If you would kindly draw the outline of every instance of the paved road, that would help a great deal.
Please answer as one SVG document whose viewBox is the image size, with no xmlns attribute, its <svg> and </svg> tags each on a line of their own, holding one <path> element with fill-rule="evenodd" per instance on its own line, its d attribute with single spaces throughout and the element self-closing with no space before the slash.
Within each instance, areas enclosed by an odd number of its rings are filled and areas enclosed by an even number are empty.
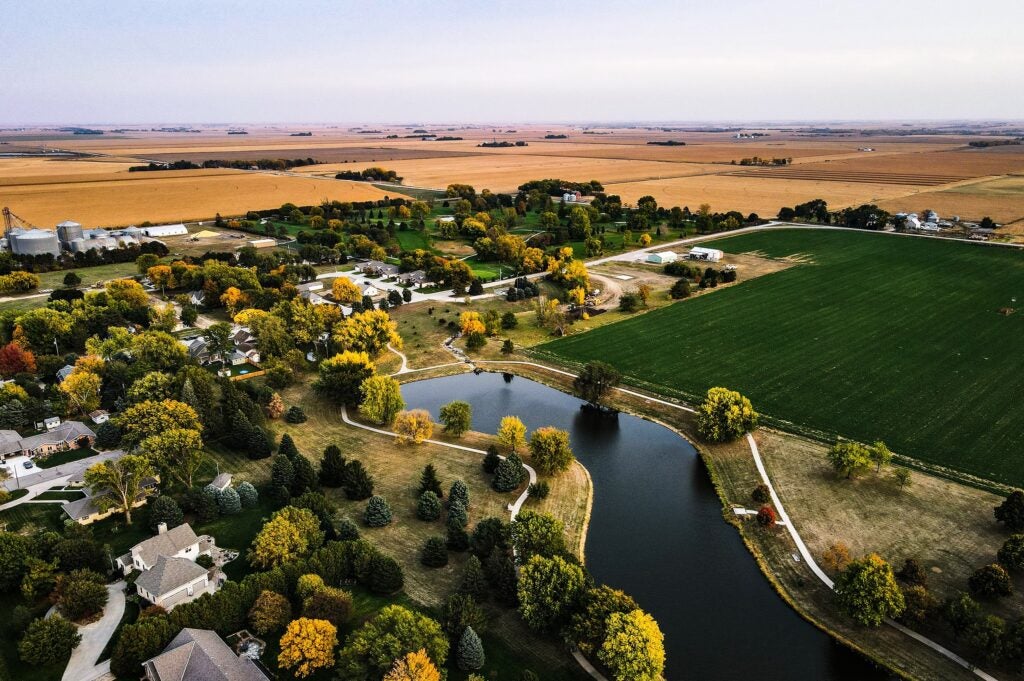
<svg viewBox="0 0 1024 681">
<path fill-rule="evenodd" d="M 55 485 L 83 472 L 90 466 L 96 463 L 118 458 L 125 453 L 120 450 L 107 451 L 76 461 L 45 469 L 37 467 L 32 469 L 32 473 L 26 474 L 20 471 L 17 478 L 13 477 L 4 482 L 4 486 L 10 491 L 23 488 L 29 488 L 30 490 L 46 483 L 47 487 Z M 32 497 L 28 496 L 13 502 L 13 505 Z"/>
<path fill-rule="evenodd" d="M 77 629 L 83 638 L 80 643 L 73 651 L 61 681 L 92 681 L 109 673 L 110 664 L 109 660 L 97 665 L 96 662 L 119 623 L 124 613 L 126 604 L 124 592 L 125 583 L 123 580 L 107 585 L 108 602 L 100 619 Z"/>
</svg>

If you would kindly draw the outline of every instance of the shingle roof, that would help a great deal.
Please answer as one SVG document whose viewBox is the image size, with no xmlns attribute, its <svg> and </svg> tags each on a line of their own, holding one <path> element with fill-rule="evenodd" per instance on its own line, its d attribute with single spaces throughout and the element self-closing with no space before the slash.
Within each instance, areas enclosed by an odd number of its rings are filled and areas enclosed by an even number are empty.
<svg viewBox="0 0 1024 681">
<path fill-rule="evenodd" d="M 23 450 L 30 450 L 46 444 L 56 444 L 64 442 L 72 442 L 83 436 L 95 438 L 95 433 L 83 423 L 78 421 L 66 421 L 51 431 L 42 433 L 22 439 L 21 446 Z"/>
<path fill-rule="evenodd" d="M 76 521 L 90 516 L 96 513 L 100 510 L 94 501 L 92 497 L 85 497 L 74 501 L 65 502 L 62 506 L 63 511 L 72 519 Z"/>
<path fill-rule="evenodd" d="M 190 583 L 207 573 L 207 569 L 186 558 L 170 557 L 161 555 L 152 568 L 141 573 L 136 580 L 136 585 L 154 596 L 159 597 Z"/>
<path fill-rule="evenodd" d="M 198 629 L 183 629 L 172 641 L 162 654 L 148 660 L 145 664 L 159 681 L 268 681 L 268 677 L 249 658 L 236 656 L 225 642 L 214 631 Z"/>
<path fill-rule="evenodd" d="M 15 430 L 0 430 L 0 455 L 7 455 L 21 451 L 21 436 Z"/>
<path fill-rule="evenodd" d="M 141 542 L 132 548 L 131 553 L 139 555 L 146 565 L 155 565 L 159 556 L 172 556 L 187 547 L 197 542 L 198 538 L 189 524 L 185 523 Z"/>
</svg>

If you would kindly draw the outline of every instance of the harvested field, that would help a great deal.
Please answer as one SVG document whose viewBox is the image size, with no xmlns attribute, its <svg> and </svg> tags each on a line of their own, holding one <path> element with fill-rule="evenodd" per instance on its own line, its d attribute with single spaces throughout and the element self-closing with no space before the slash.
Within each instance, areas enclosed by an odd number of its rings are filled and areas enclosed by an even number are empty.
<svg viewBox="0 0 1024 681">
<path fill-rule="evenodd" d="M 367 184 L 228 170 L 202 170 L 198 171 L 166 171 L 151 173 L 129 173 L 87 181 L 65 181 L 61 179 L 50 183 L 9 185 L 2 190 L 4 203 L 25 220 L 38 225 L 52 225 L 62 220 L 72 218 L 87 227 L 128 225 L 148 220 L 154 222 L 188 221 L 212 218 L 215 214 L 236 215 L 247 211 L 279 207 L 283 203 L 316 204 L 325 199 L 349 201 L 382 199 L 386 193 Z"/>
<path fill-rule="evenodd" d="M 269 158 L 311 158 L 324 163 L 341 163 L 378 162 L 409 159 L 437 158 L 462 156 L 466 153 L 454 150 L 428 149 L 376 146 L 369 147 L 345 146 L 287 147 L 279 146 L 258 149 L 230 150 L 214 150 L 179 152 L 146 153 L 145 158 L 158 161 L 169 161 L 184 160 L 199 164 L 206 160 L 244 160 L 253 161 Z"/>
<path fill-rule="evenodd" d="M 71 182 L 83 180 L 90 181 L 102 176 L 112 176 L 118 173 L 127 172 L 127 168 L 138 163 L 132 162 L 112 161 L 108 159 L 70 160 L 32 157 L 34 158 L 0 158 L 0 186 L 28 184 L 43 184 L 57 182 Z"/>
<path fill-rule="evenodd" d="M 884 155 L 869 154 L 855 159 L 842 159 L 806 166 L 800 170 L 819 170 L 870 173 L 919 174 L 960 177 L 964 178 L 994 176 L 1024 171 L 1024 150 L 1019 149 L 1018 153 L 994 153 L 986 149 L 959 151 L 941 151 Z"/>
<path fill-rule="evenodd" d="M 777 179 L 845 182 L 925 186 L 935 186 L 953 183 L 969 179 L 969 177 L 951 175 L 907 174 L 880 172 L 852 171 L 837 169 L 824 169 L 805 165 L 790 167 L 767 167 L 751 168 L 729 173 L 729 176 Z"/>
<path fill-rule="evenodd" d="M 902 196 L 912 192 L 910 188 L 880 183 L 844 182 L 817 180 L 753 179 L 730 175 L 704 175 L 693 177 L 678 177 L 669 179 L 605 184 L 607 193 L 620 195 L 625 202 L 634 202 L 643 195 L 652 195 L 660 205 L 675 206 L 689 206 L 692 210 L 704 202 L 710 204 L 713 210 L 737 210 L 745 214 L 753 212 L 763 216 L 774 216 L 782 206 L 790 206 L 817 198 L 824 198 L 833 209 Z"/>
<path fill-rule="evenodd" d="M 1000 233 L 1020 234 L 1024 232 L 1024 176 L 1009 176 L 937 191 L 929 191 L 880 202 L 879 206 L 892 212 L 899 211 L 920 212 L 926 209 L 936 210 L 941 216 L 958 215 L 967 220 L 978 220 L 987 215 L 1000 224 L 1018 223 L 1004 230 L 1000 229 Z"/>
</svg>

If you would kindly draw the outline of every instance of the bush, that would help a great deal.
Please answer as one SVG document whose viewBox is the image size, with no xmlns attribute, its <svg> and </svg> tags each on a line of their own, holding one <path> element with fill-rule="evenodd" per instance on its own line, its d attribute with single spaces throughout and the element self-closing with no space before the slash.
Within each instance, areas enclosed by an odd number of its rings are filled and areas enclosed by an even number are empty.
<svg viewBox="0 0 1024 681">
<path fill-rule="evenodd" d="M 766 505 L 759 508 L 756 518 L 758 523 L 761 527 L 768 528 L 773 528 L 777 520 L 775 511 L 773 510 L 771 506 Z"/>
<path fill-rule="evenodd" d="M 504 313 L 501 319 L 501 327 L 506 330 L 510 330 L 516 328 L 518 324 L 517 316 L 513 312 L 509 311 Z"/>
<path fill-rule="evenodd" d="M 756 502 L 761 504 L 765 504 L 771 502 L 770 491 L 767 485 L 763 483 L 756 486 L 751 494 L 751 498 Z"/>
<path fill-rule="evenodd" d="M 218 498 L 218 503 L 221 513 L 225 515 L 233 515 L 239 513 L 242 509 L 241 499 L 239 494 L 233 487 L 228 487 L 222 490 Z"/>
<path fill-rule="evenodd" d="M 72 621 L 80 620 L 102 611 L 108 600 L 108 593 L 102 575 L 86 570 L 76 570 L 67 575 L 62 576 L 58 579 L 57 590 L 58 597 L 57 604 L 62 615 Z"/>
<path fill-rule="evenodd" d="M 165 523 L 169 530 L 184 523 L 184 514 L 178 503 L 171 496 L 160 496 L 149 503 L 150 515 L 149 525 L 152 531 L 156 532 L 160 523 Z"/>
<path fill-rule="evenodd" d="M 391 523 L 392 517 L 392 513 L 390 507 L 385 499 L 380 496 L 374 496 L 369 499 L 364 515 L 364 523 L 369 527 L 383 527 Z"/>
<path fill-rule="evenodd" d="M 422 493 L 419 498 L 417 505 L 417 517 L 421 520 L 428 522 L 435 521 L 440 518 L 442 510 L 442 504 L 440 500 L 434 492 L 429 490 Z"/>
<path fill-rule="evenodd" d="M 623 312 L 628 313 L 636 312 L 641 306 L 641 299 L 639 295 L 632 293 L 627 293 L 620 296 L 618 309 Z"/>
<path fill-rule="evenodd" d="M 55 615 L 47 619 L 39 618 L 30 623 L 23 638 L 18 644 L 19 658 L 29 665 L 43 666 L 65 661 L 70 657 L 72 651 L 81 640 L 81 636 L 73 624 L 59 615 Z"/>
<path fill-rule="evenodd" d="M 528 493 L 530 498 L 534 498 L 540 500 L 547 498 L 550 492 L 550 488 L 549 483 L 542 481 L 540 482 L 529 484 Z"/>
<path fill-rule="evenodd" d="M 902 568 L 896 575 L 897 579 L 911 586 L 916 586 L 927 587 L 927 575 L 924 569 L 916 559 L 907 557 Z"/>
<path fill-rule="evenodd" d="M 340 541 L 354 541 L 359 539 L 360 535 L 358 527 L 354 521 L 346 517 L 341 520 L 335 529 L 337 536 Z"/>
<path fill-rule="evenodd" d="M 300 599 L 304 599 L 326 586 L 323 579 L 319 574 L 311 573 L 300 575 L 296 582 L 295 593 Z"/>
<path fill-rule="evenodd" d="M 300 424 L 307 421 L 307 417 L 301 407 L 295 405 L 288 409 L 285 415 L 285 422 L 292 424 Z"/>
<path fill-rule="evenodd" d="M 255 507 L 258 503 L 258 493 L 255 487 L 250 482 L 242 482 L 237 488 L 237 493 L 243 507 L 246 508 L 250 508 Z"/>
<path fill-rule="evenodd" d="M 489 474 L 494 474 L 501 461 L 496 445 L 489 445 L 486 452 L 482 465 L 485 472 Z"/>
<path fill-rule="evenodd" d="M 209 570 L 214 567 L 214 561 L 212 557 L 208 554 L 204 554 L 197 557 L 195 561 L 198 565 Z M 158 606 L 152 606 L 155 607 L 160 607 Z"/>
<path fill-rule="evenodd" d="M 1011 595 L 1013 590 L 1010 576 L 1000 564 L 990 564 L 975 571 L 968 580 L 968 585 L 972 594 L 979 598 L 993 599 Z"/>
<path fill-rule="evenodd" d="M 1001 504 L 994 509 L 994 514 L 997 521 L 1002 522 L 1012 531 L 1017 532 L 1024 530 L 1024 493 L 1020 490 L 1013 490 Z"/>
<path fill-rule="evenodd" d="M 404 576 L 400 565 L 394 559 L 377 553 L 371 561 L 370 567 L 371 571 L 369 582 L 369 587 L 372 592 L 383 595 L 391 594 L 401 590 L 404 584 Z"/>
<path fill-rule="evenodd" d="M 483 667 L 485 662 L 485 656 L 482 642 L 472 627 L 467 626 L 459 642 L 457 649 L 457 663 L 460 670 L 467 671 L 472 671 L 477 670 Z"/>
<path fill-rule="evenodd" d="M 672 299 L 683 299 L 689 297 L 691 294 L 690 283 L 685 279 L 678 279 L 672 286 L 669 291 L 669 294 Z"/>
<path fill-rule="evenodd" d="M 425 543 L 421 551 L 420 560 L 422 564 L 428 567 L 442 567 L 448 564 L 448 554 L 445 539 L 440 537 L 430 537 Z"/>
</svg>

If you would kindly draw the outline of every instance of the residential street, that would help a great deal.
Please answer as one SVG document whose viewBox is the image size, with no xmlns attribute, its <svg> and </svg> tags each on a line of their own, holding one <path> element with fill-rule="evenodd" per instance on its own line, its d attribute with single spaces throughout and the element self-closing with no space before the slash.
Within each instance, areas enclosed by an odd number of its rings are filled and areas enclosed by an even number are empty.
<svg viewBox="0 0 1024 681">
<path fill-rule="evenodd" d="M 118 458 L 125 453 L 120 450 L 110 450 L 76 461 L 60 465 L 53 468 L 44 469 L 37 466 L 27 471 L 19 465 L 17 475 L 10 478 L 3 483 L 8 491 L 26 488 L 30 489 L 30 495 L 0 507 L 2 509 L 26 500 L 35 495 L 34 489 L 45 484 L 41 491 L 60 483 L 65 482 L 72 477 L 83 472 L 90 466 L 96 463 L 112 459 Z"/>
</svg>

